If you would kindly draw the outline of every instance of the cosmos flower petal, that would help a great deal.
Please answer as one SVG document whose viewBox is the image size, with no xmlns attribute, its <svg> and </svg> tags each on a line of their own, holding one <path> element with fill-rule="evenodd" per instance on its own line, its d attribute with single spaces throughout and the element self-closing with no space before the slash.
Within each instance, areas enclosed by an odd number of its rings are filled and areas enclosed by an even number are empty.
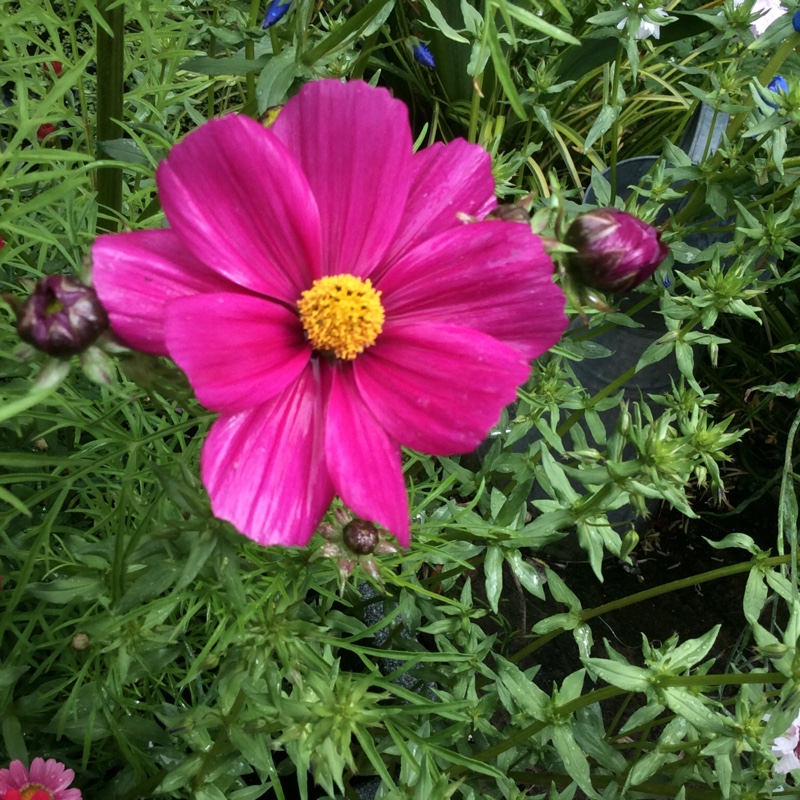
<svg viewBox="0 0 800 800">
<path fill-rule="evenodd" d="M 28 770 L 21 761 L 17 760 L 11 762 L 9 766 L 10 778 L 10 786 L 13 788 L 20 788 L 29 782 L 30 778 Z M 36 761 L 34 758 L 34 765 Z"/>
<path fill-rule="evenodd" d="M 211 293 L 181 299 L 169 304 L 165 329 L 169 354 L 187 374 L 200 402 L 209 409 L 230 413 L 252 408 L 272 398 L 297 378 L 309 361 L 311 349 L 304 337 L 296 315 L 283 305 L 241 293 Z"/>
<path fill-rule="evenodd" d="M 553 282 L 553 263 L 543 249 L 541 241 L 524 224 L 494 221 L 458 226 L 430 239 L 403 257 L 378 283 L 387 317 L 395 321 L 429 321 L 444 322 L 481 331 L 518 349 L 527 360 L 535 358 L 558 342 L 568 322 L 564 312 L 565 299 L 562 292 Z"/>
<path fill-rule="evenodd" d="M 412 144 L 407 108 L 401 101 L 393 99 L 385 89 L 375 89 L 360 81 L 344 84 L 330 80 L 308 83 L 286 104 L 271 129 L 294 155 L 308 178 L 318 205 L 323 232 L 324 274 L 352 274 L 358 277 L 368 277 L 390 245 L 403 213 L 412 177 Z"/>
<path fill-rule="evenodd" d="M 354 381 L 352 365 L 348 364 L 334 371 L 327 419 L 325 448 L 328 467 L 337 493 L 346 505 L 362 518 L 378 523 L 395 535 L 402 545 L 407 547 L 410 542 L 410 529 L 408 501 L 402 470 L 400 447 L 384 430 L 364 403 Z"/>
<path fill-rule="evenodd" d="M 74 779 L 75 775 L 73 770 L 65 768 L 63 764 L 53 759 L 49 759 L 35 758 L 32 763 L 30 771 L 31 780 L 36 783 L 39 783 L 51 790 L 55 791 L 60 790 L 68 786 Z"/>
<path fill-rule="evenodd" d="M 200 260 L 220 274 L 245 287 L 286 302 L 295 302 L 301 291 L 320 275 L 320 221 L 315 199 L 304 175 L 296 161 L 274 134 L 252 119 L 233 114 L 219 119 L 213 119 L 189 134 L 170 151 L 169 155 L 159 166 L 156 175 L 161 202 L 170 224 L 188 249 Z"/>
<path fill-rule="evenodd" d="M 190 253 L 172 230 L 157 230 L 130 232 L 100 236 L 95 242 L 92 249 L 93 283 L 110 318 L 112 328 L 125 344 L 142 351 L 167 356 L 163 329 L 167 306 L 172 300 L 202 292 L 214 292 L 236 290 L 236 286 L 201 263 Z"/>
<path fill-rule="evenodd" d="M 324 448 L 324 425 L 330 377 L 310 364 L 295 382 L 269 401 L 239 414 L 222 417 L 215 422 L 203 447 L 201 467 L 203 481 L 208 490 L 214 515 L 230 522 L 242 533 L 262 545 L 306 545 L 333 499 L 333 487 L 325 465 Z"/>
<path fill-rule="evenodd" d="M 395 239 L 384 260 L 387 266 L 394 263 L 400 256 L 434 236 L 447 230 L 464 226 L 456 214 L 461 213 L 481 219 L 496 207 L 495 182 L 491 168 L 491 157 L 483 148 L 459 138 L 447 144 L 437 143 L 416 153 L 413 158 L 414 176 L 406 207 Z M 373 280 L 379 278 L 381 273 L 374 273 Z"/>
<path fill-rule="evenodd" d="M 405 446 L 435 455 L 450 455 L 469 451 L 478 446 L 498 420 L 503 408 L 516 399 L 516 388 L 526 380 L 530 371 L 529 363 L 518 351 L 481 332 L 438 322 L 388 323 L 376 344 L 354 362 L 356 383 L 366 404 L 390 436 Z M 455 353 L 469 354 L 467 358 L 454 358 Z"/>
</svg>

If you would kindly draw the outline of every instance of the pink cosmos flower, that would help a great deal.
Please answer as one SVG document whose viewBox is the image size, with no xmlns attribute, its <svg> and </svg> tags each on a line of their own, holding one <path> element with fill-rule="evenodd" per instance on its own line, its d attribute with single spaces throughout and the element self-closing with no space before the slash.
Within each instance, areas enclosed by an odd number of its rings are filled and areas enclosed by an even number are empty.
<svg viewBox="0 0 800 800">
<path fill-rule="evenodd" d="M 0 800 L 81 800 L 81 790 L 67 788 L 74 778 L 74 772 L 54 759 L 45 760 L 37 756 L 33 761 L 29 770 L 18 760 L 12 761 L 8 769 L 0 769 Z"/>
<path fill-rule="evenodd" d="M 784 735 L 776 738 L 771 748 L 774 755 L 779 759 L 774 771 L 779 774 L 785 774 L 791 771 L 800 770 L 800 713 L 798 715 Z"/>
<path fill-rule="evenodd" d="M 94 283 L 117 334 L 133 348 L 169 356 L 186 372 L 202 404 L 221 413 L 204 445 L 200 470 L 215 513 L 261 544 L 303 545 L 309 540 L 336 493 L 359 516 L 379 523 L 408 545 L 409 516 L 400 445 L 438 455 L 468 452 L 482 441 L 529 372 L 529 362 L 557 342 L 566 326 L 563 294 L 552 282 L 553 265 L 527 224 L 486 220 L 463 225 L 457 213 L 483 219 L 496 205 L 490 158 L 480 147 L 458 140 L 413 153 L 407 108 L 384 91 L 359 81 L 309 83 L 284 108 L 269 130 L 247 117 L 232 115 L 207 122 L 176 145 L 156 173 L 159 195 L 171 228 L 100 236 L 93 247 Z"/>
</svg>

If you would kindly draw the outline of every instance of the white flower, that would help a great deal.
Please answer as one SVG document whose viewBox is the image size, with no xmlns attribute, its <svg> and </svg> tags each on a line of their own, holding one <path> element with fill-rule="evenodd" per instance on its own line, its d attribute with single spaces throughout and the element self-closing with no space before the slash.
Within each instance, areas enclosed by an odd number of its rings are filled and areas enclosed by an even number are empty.
<svg viewBox="0 0 800 800">
<path fill-rule="evenodd" d="M 760 15 L 750 24 L 750 29 L 754 37 L 758 38 L 763 35 L 769 26 L 783 15 L 787 13 L 787 9 L 781 4 L 780 0 L 755 0 L 751 9 L 751 13 Z M 733 0 L 734 8 L 738 8 L 746 0 Z"/>
<path fill-rule="evenodd" d="M 639 40 L 649 38 L 652 36 L 658 40 L 660 37 L 660 25 L 644 17 L 641 17 L 639 27 L 634 37 Z M 621 30 L 629 23 L 632 15 L 631 15 L 617 23 L 617 28 Z M 660 7 L 653 10 L 653 13 L 658 16 L 664 18 L 668 17 L 668 14 Z M 636 8 L 637 13 L 642 8 L 642 4 L 638 4 Z"/>
<path fill-rule="evenodd" d="M 781 774 L 785 774 L 791 771 L 800 769 L 800 713 L 798 715 L 784 735 L 776 738 L 771 748 L 772 752 L 778 759 L 778 763 L 775 768 L 775 773 Z"/>
</svg>

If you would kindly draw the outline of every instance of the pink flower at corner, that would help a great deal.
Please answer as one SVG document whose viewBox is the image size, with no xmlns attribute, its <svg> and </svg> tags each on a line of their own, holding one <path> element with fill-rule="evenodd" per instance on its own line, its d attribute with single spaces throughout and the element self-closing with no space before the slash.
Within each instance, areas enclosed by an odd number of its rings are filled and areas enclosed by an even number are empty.
<svg viewBox="0 0 800 800">
<path fill-rule="evenodd" d="M 8 769 L 0 769 L 0 800 L 81 800 L 81 790 L 67 788 L 74 778 L 74 772 L 54 759 L 45 760 L 38 757 L 33 760 L 30 769 L 27 769 L 21 761 L 12 761 Z"/>
<path fill-rule="evenodd" d="M 779 774 L 785 774 L 791 771 L 800 770 L 800 713 L 798 715 L 784 735 L 776 738 L 771 748 L 774 755 L 779 759 L 774 771 Z"/>
<path fill-rule="evenodd" d="M 406 106 L 386 92 L 363 83 L 326 80 L 307 84 L 284 108 L 269 130 L 247 117 L 232 115 L 207 122 L 176 145 L 156 173 L 159 194 L 170 228 L 100 236 L 93 247 L 94 283 L 116 333 L 131 347 L 173 358 L 186 373 L 202 404 L 221 413 L 203 446 L 201 470 L 214 512 L 260 544 L 304 545 L 310 539 L 335 494 L 360 517 L 382 524 L 406 546 L 409 541 L 409 512 L 401 460 L 401 445 L 439 456 L 467 452 L 480 444 L 529 373 L 530 361 L 558 341 L 566 325 L 563 292 L 552 283 L 553 265 L 527 224 L 483 219 L 496 205 L 490 157 L 483 149 L 459 139 L 414 153 Z M 484 220 L 463 225 L 457 213 Z"/>
</svg>

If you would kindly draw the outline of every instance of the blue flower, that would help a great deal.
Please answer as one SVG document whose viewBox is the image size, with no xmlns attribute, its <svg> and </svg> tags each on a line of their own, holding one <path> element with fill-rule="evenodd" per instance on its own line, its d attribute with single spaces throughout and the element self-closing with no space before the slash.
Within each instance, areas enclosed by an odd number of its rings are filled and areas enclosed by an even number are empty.
<svg viewBox="0 0 800 800">
<path fill-rule="evenodd" d="M 434 69 L 436 65 L 433 56 L 427 46 L 421 42 L 418 41 L 412 48 L 413 55 L 417 62 L 426 67 Z"/>
<path fill-rule="evenodd" d="M 776 75 L 768 85 L 769 90 L 775 93 L 783 93 L 785 94 L 789 92 L 789 87 L 785 78 L 780 75 Z"/>
<path fill-rule="evenodd" d="M 280 3 L 279 0 L 272 0 L 267 9 L 264 21 L 262 26 L 265 30 L 278 22 L 287 12 L 291 4 L 291 0 L 287 0 L 285 3 Z"/>
<path fill-rule="evenodd" d="M 796 32 L 800 32 L 800 9 L 793 14 L 792 21 L 793 28 Z"/>
</svg>

